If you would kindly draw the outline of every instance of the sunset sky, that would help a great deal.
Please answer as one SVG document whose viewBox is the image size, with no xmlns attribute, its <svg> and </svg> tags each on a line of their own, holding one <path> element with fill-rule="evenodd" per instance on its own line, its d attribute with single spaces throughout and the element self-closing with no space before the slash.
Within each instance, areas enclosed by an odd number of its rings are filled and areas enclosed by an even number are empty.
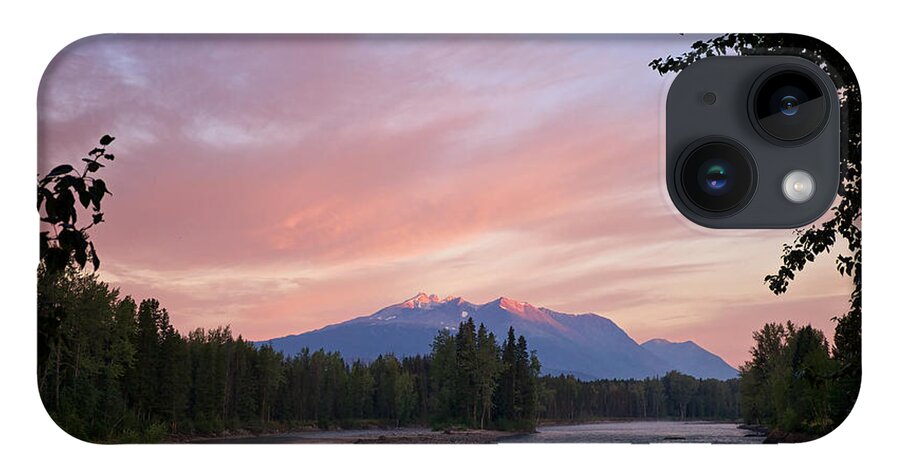
<svg viewBox="0 0 900 476">
<path fill-rule="evenodd" d="M 609 317 L 639 342 L 656 337 L 694 341 L 736 366 L 746 359 L 753 331 L 772 320 L 811 323 L 833 336 L 831 317 L 844 312 L 851 284 L 833 269 L 834 256 L 820 257 L 782 297 L 770 294 L 762 278 L 777 269 L 782 242 L 791 240 L 791 231 L 713 231 L 690 224 L 670 205 L 662 175 L 661 117 L 668 80 L 646 67 L 652 58 L 685 51 L 694 39 L 677 36 L 617 38 L 611 37 L 105 37 L 87 38 L 63 51 L 46 70 L 39 95 L 39 171 L 78 161 L 105 132 L 115 136 L 116 161 L 100 172 L 114 194 L 103 202 L 106 221 L 92 233 L 102 261 L 101 277 L 137 299 L 158 298 L 179 330 L 226 325 L 253 341 L 302 332 L 370 313 L 423 291 L 482 303 L 503 296 L 564 312 L 593 312 Z"/>
</svg>

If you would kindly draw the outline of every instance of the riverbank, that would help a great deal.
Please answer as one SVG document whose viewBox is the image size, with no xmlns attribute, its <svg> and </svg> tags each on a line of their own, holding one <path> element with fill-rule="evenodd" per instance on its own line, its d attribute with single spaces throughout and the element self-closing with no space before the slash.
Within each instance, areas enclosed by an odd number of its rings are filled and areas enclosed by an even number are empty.
<svg viewBox="0 0 900 476">
<path fill-rule="evenodd" d="M 423 427 L 405 427 L 389 429 L 323 430 L 314 429 L 310 430 L 254 434 L 245 434 L 238 432 L 234 434 L 211 437 L 195 437 L 182 442 L 200 444 L 232 444 L 236 443 L 269 444 L 317 443 L 332 444 L 488 444 L 497 443 L 504 439 L 520 436 L 525 433 L 494 430 L 482 430 L 478 429 L 434 431 Z"/>
<path fill-rule="evenodd" d="M 265 425 L 224 429 L 213 433 L 197 434 L 178 434 L 165 436 L 164 442 L 171 443 L 194 443 L 213 442 L 237 439 L 268 438 L 277 437 L 285 435 L 332 433 L 336 434 L 340 432 L 361 430 L 370 431 L 388 431 L 397 429 L 397 425 L 385 420 L 369 419 L 367 420 L 348 420 L 326 426 L 320 426 L 313 422 L 296 422 L 289 424 L 273 422 Z"/>
<path fill-rule="evenodd" d="M 587 423 L 555 425 L 542 425 L 534 432 L 513 432 L 493 430 L 463 429 L 434 430 L 424 427 L 337 429 L 311 429 L 263 434 L 245 434 L 239 433 L 211 438 L 195 438 L 184 442 L 222 444 L 294 444 L 303 443 L 352 444 L 467 444 L 520 443 L 536 442 L 541 443 L 717 443 L 736 444 L 761 443 L 765 435 L 751 429 L 741 428 L 735 423 L 700 421 L 606 421 L 598 423 Z"/>
<path fill-rule="evenodd" d="M 357 439 L 354 443 L 370 444 L 374 443 L 417 444 L 488 444 L 497 443 L 502 440 L 524 434 L 520 432 L 510 432 L 495 430 L 446 430 L 439 432 L 432 432 L 413 435 L 379 435 L 378 437 Z"/>
<path fill-rule="evenodd" d="M 699 423 L 712 423 L 731 424 L 738 425 L 742 430 L 745 425 L 741 425 L 739 420 L 695 419 L 688 419 L 682 420 L 675 418 L 613 418 L 607 417 L 602 418 L 579 420 L 563 420 L 543 419 L 538 422 L 537 427 L 564 426 L 569 426 L 622 423 L 643 423 L 664 422 L 690 424 Z"/>
<path fill-rule="evenodd" d="M 555 425 L 540 425 L 535 433 L 519 437 L 514 437 L 504 441 L 511 443 L 628 443 L 637 444 L 704 443 L 727 444 L 752 444 L 761 443 L 762 436 L 740 428 L 737 423 L 700 420 L 694 421 L 650 420 L 621 420 L 590 423 Z"/>
<path fill-rule="evenodd" d="M 737 428 L 753 432 L 753 434 L 763 438 L 762 443 L 767 444 L 790 443 L 800 443 L 812 441 L 819 438 L 821 436 L 806 433 L 792 432 L 786 432 L 776 429 L 772 430 L 762 425 L 756 425 L 742 424 Z"/>
</svg>

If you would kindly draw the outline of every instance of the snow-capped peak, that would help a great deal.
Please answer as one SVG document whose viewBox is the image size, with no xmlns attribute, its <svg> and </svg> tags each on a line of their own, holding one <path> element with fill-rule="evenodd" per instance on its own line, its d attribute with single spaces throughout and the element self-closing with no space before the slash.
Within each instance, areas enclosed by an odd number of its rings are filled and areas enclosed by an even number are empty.
<svg viewBox="0 0 900 476">
<path fill-rule="evenodd" d="M 523 315 L 526 311 L 526 310 L 535 309 L 535 308 L 526 302 L 521 302 L 505 297 L 499 297 L 499 306 L 504 309 L 519 315 Z"/>
<path fill-rule="evenodd" d="M 554 327 L 560 328 L 563 326 L 549 314 L 546 310 L 538 308 L 526 302 L 518 301 L 505 297 L 501 297 L 493 302 L 500 308 L 514 315 L 526 320 L 548 324 Z"/>
<path fill-rule="evenodd" d="M 401 303 L 401 306 L 409 308 L 419 308 L 428 306 L 434 304 L 439 304 L 454 299 L 451 295 L 443 299 L 435 294 L 427 294 L 423 292 L 419 292 L 417 295 Z"/>
</svg>

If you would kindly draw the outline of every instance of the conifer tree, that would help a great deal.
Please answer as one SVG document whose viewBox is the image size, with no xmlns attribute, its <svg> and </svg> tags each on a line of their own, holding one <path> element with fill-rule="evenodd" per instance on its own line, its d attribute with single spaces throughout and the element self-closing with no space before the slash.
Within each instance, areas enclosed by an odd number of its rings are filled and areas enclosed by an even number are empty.
<svg viewBox="0 0 900 476">
<path fill-rule="evenodd" d="M 459 402 L 465 414 L 461 415 L 463 422 L 469 425 L 474 425 L 477 419 L 478 397 L 477 372 L 478 360 L 475 329 L 473 320 L 470 316 L 466 321 L 460 324 L 456 339 L 457 378 L 456 391 L 459 398 Z"/>
<path fill-rule="evenodd" d="M 457 366 L 456 338 L 446 328 L 438 331 L 433 341 L 431 354 L 432 358 L 432 393 L 434 401 L 432 407 L 434 411 L 433 421 L 445 423 L 453 420 L 458 415 Z"/>
<path fill-rule="evenodd" d="M 496 388 L 500 368 L 499 351 L 494 334 L 487 331 L 486 327 L 481 322 L 476 338 L 477 355 L 476 376 L 476 384 L 478 400 L 480 407 L 479 426 L 483 429 L 486 423 L 491 421 L 494 395 Z"/>
<path fill-rule="evenodd" d="M 499 386 L 496 406 L 498 418 L 502 421 L 511 421 L 516 419 L 517 377 L 517 369 L 516 360 L 517 356 L 516 341 L 514 329 L 510 326 L 507 337 L 503 345 L 503 350 L 501 360 L 501 369 L 499 379 Z"/>
</svg>

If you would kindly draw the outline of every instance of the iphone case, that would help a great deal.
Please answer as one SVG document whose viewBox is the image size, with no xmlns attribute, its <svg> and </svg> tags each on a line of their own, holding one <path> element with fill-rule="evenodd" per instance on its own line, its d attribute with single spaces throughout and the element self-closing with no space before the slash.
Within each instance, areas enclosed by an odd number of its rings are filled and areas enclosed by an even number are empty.
<svg viewBox="0 0 900 476">
<path fill-rule="evenodd" d="M 806 441 L 827 434 L 842 422 L 856 401 L 861 375 L 860 94 L 853 72 L 838 52 L 814 38 L 779 34 L 719 35 L 240 35 L 104 35 L 82 39 L 63 49 L 47 68 L 39 92 L 38 210 L 41 218 L 37 382 L 46 411 L 66 433 L 90 442 L 645 442 L 753 443 Z M 665 189 L 665 108 L 667 87 L 683 68 L 710 55 L 801 55 L 825 69 L 839 90 L 841 137 L 842 183 L 833 208 L 815 223 L 796 230 L 715 230 L 698 227 L 679 214 Z"/>
</svg>

